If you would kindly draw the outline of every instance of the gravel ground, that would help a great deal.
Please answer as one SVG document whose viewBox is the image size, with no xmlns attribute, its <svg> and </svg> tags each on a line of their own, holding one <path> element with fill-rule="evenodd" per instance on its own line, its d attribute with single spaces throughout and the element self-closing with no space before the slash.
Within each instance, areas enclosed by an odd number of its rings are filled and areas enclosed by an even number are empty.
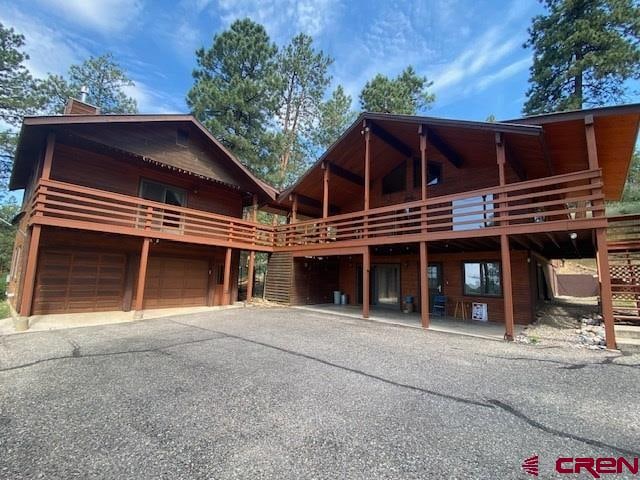
<svg viewBox="0 0 640 480">
<path fill-rule="evenodd" d="M 290 309 L 249 308 L 105 326 L 23 334 L 0 337 L 0 479 L 27 478 L 217 478 L 527 478 L 519 464 L 534 454 L 540 455 L 540 476 L 549 479 L 557 456 L 640 456 L 640 417 L 638 413 L 639 359 L 603 352 L 512 344 L 396 327 Z"/>
</svg>

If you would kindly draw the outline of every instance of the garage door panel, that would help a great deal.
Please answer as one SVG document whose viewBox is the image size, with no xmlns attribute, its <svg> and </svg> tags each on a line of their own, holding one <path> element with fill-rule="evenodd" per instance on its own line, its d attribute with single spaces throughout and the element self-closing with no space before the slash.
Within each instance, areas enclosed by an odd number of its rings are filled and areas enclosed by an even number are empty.
<svg viewBox="0 0 640 480">
<path fill-rule="evenodd" d="M 93 252 L 83 252 L 55 250 L 44 250 L 40 256 L 34 296 L 33 314 L 120 310 L 123 303 L 126 263 L 126 258 L 124 254 Z"/>
<path fill-rule="evenodd" d="M 197 259 L 185 259 L 173 257 L 150 257 L 149 262 L 147 278 L 145 283 L 144 308 L 154 308 L 207 305 L 208 276 L 208 261 Z"/>
</svg>

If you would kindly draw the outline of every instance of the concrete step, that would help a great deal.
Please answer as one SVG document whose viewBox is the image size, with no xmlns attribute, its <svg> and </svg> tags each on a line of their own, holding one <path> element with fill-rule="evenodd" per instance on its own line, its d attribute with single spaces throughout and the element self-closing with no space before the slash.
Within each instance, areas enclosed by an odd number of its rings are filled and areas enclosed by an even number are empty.
<svg viewBox="0 0 640 480">
<path fill-rule="evenodd" d="M 615 327 L 616 339 L 635 339 L 640 340 L 640 326 L 616 325 Z"/>
<path fill-rule="evenodd" d="M 616 340 L 617 346 L 620 351 L 624 353 L 631 354 L 640 354 L 640 339 L 634 338 L 617 338 Z"/>
</svg>

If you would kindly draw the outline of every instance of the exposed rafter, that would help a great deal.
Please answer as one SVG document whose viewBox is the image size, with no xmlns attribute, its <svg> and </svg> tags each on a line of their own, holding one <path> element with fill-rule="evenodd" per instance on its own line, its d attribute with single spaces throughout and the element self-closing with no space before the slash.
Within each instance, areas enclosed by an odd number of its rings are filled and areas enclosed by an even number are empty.
<svg viewBox="0 0 640 480">
<path fill-rule="evenodd" d="M 340 166 L 333 163 L 329 163 L 329 167 L 331 174 L 332 174 L 350 182 L 354 183 L 360 186 L 364 186 L 364 178 Z"/>
<path fill-rule="evenodd" d="M 393 148 L 405 157 L 410 157 L 413 155 L 413 151 L 410 147 L 390 133 L 375 123 L 373 122 L 368 122 L 368 126 L 372 134 Z"/>
<path fill-rule="evenodd" d="M 430 128 L 426 128 L 426 132 L 428 137 L 429 143 L 435 148 L 449 161 L 457 168 L 460 168 L 464 162 L 462 157 L 456 152 L 440 137 Z"/>
</svg>

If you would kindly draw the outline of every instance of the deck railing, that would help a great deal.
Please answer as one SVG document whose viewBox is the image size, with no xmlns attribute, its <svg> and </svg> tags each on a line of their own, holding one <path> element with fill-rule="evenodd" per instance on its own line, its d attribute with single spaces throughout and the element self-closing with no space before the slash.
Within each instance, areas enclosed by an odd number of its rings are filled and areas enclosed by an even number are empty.
<svg viewBox="0 0 640 480">
<path fill-rule="evenodd" d="M 119 194 L 52 180 L 40 180 L 32 200 L 31 211 L 31 222 L 39 224 L 145 236 L 196 243 L 268 251 L 272 250 L 273 240 L 273 227 L 209 212 L 165 204 L 127 195 Z"/>
<path fill-rule="evenodd" d="M 599 169 L 578 172 L 431 198 L 424 201 L 417 201 L 274 227 L 223 215 L 151 201 L 140 198 L 52 180 L 40 180 L 31 202 L 30 222 L 47 225 L 153 237 L 164 239 L 261 251 L 314 249 L 338 246 L 358 246 L 496 235 L 502 233 L 529 233 L 580 228 L 580 221 L 583 228 L 605 225 L 601 175 Z"/>
<path fill-rule="evenodd" d="M 605 225 L 601 175 L 600 169 L 578 172 L 500 186 L 430 198 L 424 201 L 419 201 L 333 216 L 323 219 L 314 219 L 276 227 L 276 240 L 275 247 L 283 250 L 312 249 L 329 244 L 337 246 L 368 245 L 424 240 L 434 240 L 496 235 L 500 233 L 530 233 L 578 228 L 581 221 L 598 222 Z"/>
</svg>

